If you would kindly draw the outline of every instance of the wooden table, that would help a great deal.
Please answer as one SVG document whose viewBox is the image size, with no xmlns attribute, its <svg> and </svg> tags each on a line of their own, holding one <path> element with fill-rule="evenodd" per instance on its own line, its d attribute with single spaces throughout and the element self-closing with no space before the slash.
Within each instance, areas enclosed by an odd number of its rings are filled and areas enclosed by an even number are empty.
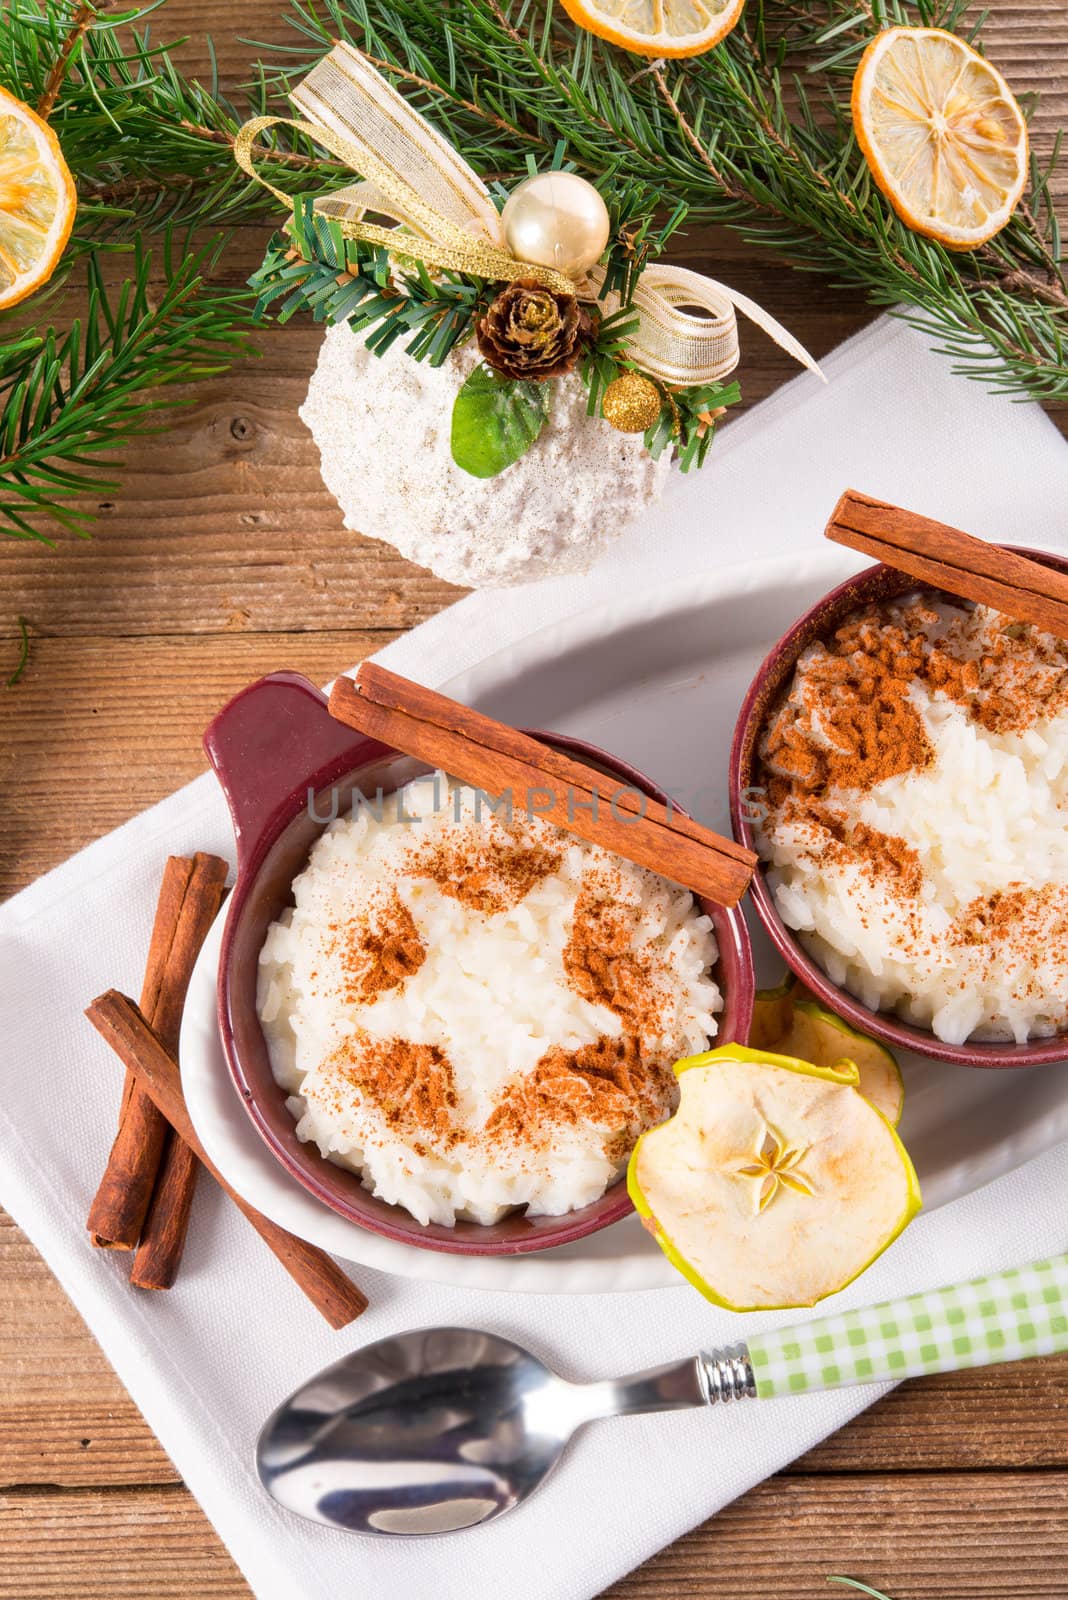
<svg viewBox="0 0 1068 1600">
<path fill-rule="evenodd" d="M 200 729 L 233 691 L 266 670 L 288 665 L 322 681 L 450 603 L 459 592 L 408 564 L 386 545 L 348 533 L 318 476 L 315 451 L 296 415 L 319 340 L 308 324 L 265 333 L 262 361 L 198 390 L 192 407 L 176 416 L 167 440 L 131 449 L 121 491 L 104 505 L 93 542 L 62 541 L 56 551 L 0 540 L 0 658 L 16 659 L 12 619 L 22 613 L 33 622 L 32 660 L 18 691 L 0 695 L 0 893 L 10 893 L 201 771 Z M 815 1600 L 834 1571 L 861 1577 L 900 1600 L 1068 1597 L 1068 1358 L 910 1383 L 612 1589 L 613 1599 Z M 249 1590 L 72 1307 L 26 1238 L 5 1218 L 0 1226 L 0 1596 L 7 1600 L 235 1600 Z M 868 317 L 859 300 L 754 254 L 732 237 L 703 233 L 686 241 L 687 256 L 764 302 L 821 356 Z M 1034 128 L 1040 154 L 1068 113 L 1068 10 L 1063 0 L 1002 0 L 986 34 L 991 53 L 1017 87 L 1044 91 Z M 228 11 L 209 0 L 174 0 L 153 31 L 190 36 L 191 59 L 203 59 L 204 30 L 213 25 L 224 69 L 238 75 L 249 54 L 237 37 L 281 38 L 277 4 L 262 0 Z M 742 375 L 748 404 L 762 398 L 794 370 L 769 342 L 746 333 Z M 262 250 L 262 230 L 251 230 L 229 262 L 240 281 Z"/>
</svg>

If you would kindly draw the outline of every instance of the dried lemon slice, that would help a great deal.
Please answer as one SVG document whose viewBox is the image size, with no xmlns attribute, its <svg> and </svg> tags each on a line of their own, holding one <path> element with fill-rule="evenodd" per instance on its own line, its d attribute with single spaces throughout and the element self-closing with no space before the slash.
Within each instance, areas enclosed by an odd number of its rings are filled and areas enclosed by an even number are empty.
<svg viewBox="0 0 1068 1600">
<path fill-rule="evenodd" d="M 744 6 L 744 0 L 561 0 L 564 8 L 573 21 L 590 32 L 634 53 L 657 58 L 681 58 L 701 54 L 720 42 L 737 24 Z"/>
<path fill-rule="evenodd" d="M 1028 168 L 1028 135 L 1021 109 L 1001 74 L 969 45 L 951 33 L 935 28 L 894 27 L 879 34 L 865 50 L 854 78 L 851 110 L 856 136 L 877 184 L 907 226 L 954 249 L 972 249 L 994 235 L 1008 222 L 1022 194 Z"/>
<path fill-rule="evenodd" d="M 892 1126 L 840 1071 L 737 1045 L 728 1045 L 677 1063 L 681 1100 L 674 1117 L 639 1138 L 628 1167 L 628 1189 L 638 1211 L 671 1262 L 711 1301 L 738 1311 L 809 1306 L 846 1286 L 880 1255 L 921 1208 L 920 1188 L 911 1161 Z"/>
<path fill-rule="evenodd" d="M 0 88 L 0 310 L 17 304 L 50 279 L 71 233 L 76 207 L 75 186 L 54 132 L 35 112 L 8 92 Z"/>
<path fill-rule="evenodd" d="M 853 1061 L 859 1071 L 859 1090 L 895 1127 L 900 1120 L 904 1099 L 904 1084 L 895 1056 L 877 1041 L 850 1026 L 823 1006 L 791 974 L 775 989 L 757 992 L 749 1038 L 750 1047 L 792 1056 L 819 1066 L 833 1066 L 845 1057 Z"/>
</svg>

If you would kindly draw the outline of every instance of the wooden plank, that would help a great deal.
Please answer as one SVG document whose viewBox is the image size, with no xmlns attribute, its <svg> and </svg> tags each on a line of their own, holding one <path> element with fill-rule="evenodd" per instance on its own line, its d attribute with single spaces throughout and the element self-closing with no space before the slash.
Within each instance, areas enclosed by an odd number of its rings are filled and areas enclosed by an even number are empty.
<svg viewBox="0 0 1068 1600">
<path fill-rule="evenodd" d="M 251 1592 L 197 1504 L 184 1488 L 174 1486 L 119 1493 L 98 1490 L 64 1494 L 49 1491 L 0 1496 L 0 1600 L 151 1600 L 245 1600 Z"/>
<path fill-rule="evenodd" d="M 0 1429 L 4 1438 L 0 1450 L 0 1490 L 38 1486 L 59 1488 L 109 1487 L 180 1484 L 180 1475 L 115 1377 L 98 1387 L 118 1390 L 113 1400 L 101 1400 L 96 1394 L 77 1404 L 64 1397 L 58 1381 L 46 1402 L 19 1404 L 0 1391 Z M 0 1528 L 0 1566 L 3 1561 L 3 1536 Z M 91 1343 L 87 1332 L 82 1341 Z"/>
<path fill-rule="evenodd" d="M 974 1470 L 1068 1468 L 1068 1355 L 1044 1360 L 941 1375 L 903 1385 L 788 1467 L 789 1474 L 858 1473 L 873 1468 L 901 1473 L 943 1471 L 956 1467 Z"/>
<path fill-rule="evenodd" d="M 205 769 L 200 735 L 213 714 L 240 688 L 267 672 L 287 666 L 323 682 L 387 643 L 396 633 L 387 629 L 311 633 L 192 635 L 169 638 L 52 638 L 35 641 L 32 661 L 16 691 L 0 695 L 0 826 L 6 844 L 0 862 L 0 895 L 15 891 L 89 841 L 170 793 Z M 55 794 L 78 794 L 78 805 L 56 805 Z"/>
<path fill-rule="evenodd" d="M 1068 1559 L 1068 1474 L 938 1474 L 912 1478 L 880 1473 L 862 1477 L 771 1479 L 605 1592 L 603 1600 L 810 1600 L 849 1592 L 825 1584 L 831 1572 L 859 1577 L 900 1600 L 1064 1600 L 1064 1573 Z M 150 1487 L 142 1491 L 8 1494 L 0 1497 L 0 1600 L 189 1600 L 236 1600 L 250 1593 L 198 1507 L 183 1489 Z"/>
<path fill-rule="evenodd" d="M 97 504 L 101 516 L 88 540 L 60 534 L 53 550 L 33 542 L 0 538 L 0 628 L 10 637 L 18 614 L 29 618 L 35 632 L 50 634 L 144 635 L 382 627 L 398 630 L 424 620 L 461 592 L 407 563 L 390 547 L 344 529 L 339 510 L 319 478 L 316 449 L 297 415 L 318 345 L 319 331 L 309 328 L 267 332 L 262 347 L 276 359 L 247 365 L 198 388 L 194 405 L 173 414 L 164 451 L 158 439 L 135 440 L 125 451 L 120 490 Z"/>
<path fill-rule="evenodd" d="M 606 1592 L 602 1600 L 811 1600 L 848 1596 L 850 1591 L 826 1583 L 833 1572 L 859 1578 L 897 1600 L 1064 1600 L 1068 1565 L 1068 1476 L 1064 1474 L 941 1474 L 913 1477 L 878 1472 L 863 1477 L 770 1479 Z"/>
</svg>

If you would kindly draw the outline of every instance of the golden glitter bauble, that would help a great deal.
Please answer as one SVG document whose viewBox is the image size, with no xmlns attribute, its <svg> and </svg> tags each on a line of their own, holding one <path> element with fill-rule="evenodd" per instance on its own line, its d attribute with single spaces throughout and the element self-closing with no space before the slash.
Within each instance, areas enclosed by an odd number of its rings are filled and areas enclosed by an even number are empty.
<svg viewBox="0 0 1068 1600">
<path fill-rule="evenodd" d="M 557 171 L 538 174 L 523 181 L 508 198 L 500 218 L 508 247 L 519 260 L 559 271 L 569 277 L 580 277 L 598 261 L 608 243 L 611 227 L 607 206 L 596 188 L 585 179 L 573 173 Z"/>
<path fill-rule="evenodd" d="M 617 430 L 626 433 L 643 433 L 656 422 L 662 408 L 662 398 L 657 386 L 648 378 L 635 371 L 627 371 L 610 382 L 606 388 L 602 400 L 602 416 Z"/>
</svg>

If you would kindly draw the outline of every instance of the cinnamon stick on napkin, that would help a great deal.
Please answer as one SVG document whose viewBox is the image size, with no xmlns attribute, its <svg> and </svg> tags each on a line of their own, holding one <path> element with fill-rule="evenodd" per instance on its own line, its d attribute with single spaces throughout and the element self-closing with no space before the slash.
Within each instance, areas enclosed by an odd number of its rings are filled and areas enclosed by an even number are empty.
<svg viewBox="0 0 1068 1600">
<path fill-rule="evenodd" d="M 172 1283 L 183 1248 L 197 1165 L 169 1134 L 168 1122 L 129 1071 L 124 1082 L 118 1128 L 103 1176 L 88 1215 L 87 1224 L 94 1246 L 132 1251 L 144 1233 L 144 1249 L 135 1260 L 134 1280 L 145 1287 L 162 1288 Z M 191 859 L 170 857 L 164 871 L 141 994 L 141 1009 L 168 1049 L 176 1055 L 187 987 L 200 949 L 223 900 L 227 863 L 211 854 L 199 853 Z"/>
<path fill-rule="evenodd" d="M 368 1299 L 324 1251 L 298 1238 L 263 1216 L 234 1190 L 211 1161 L 200 1144 L 185 1104 L 177 1062 L 132 1001 L 113 989 L 92 1002 L 85 1015 L 132 1073 L 139 1090 L 150 1098 L 160 1114 L 245 1216 L 309 1299 L 335 1330 L 346 1326 L 367 1308 Z"/>
</svg>

